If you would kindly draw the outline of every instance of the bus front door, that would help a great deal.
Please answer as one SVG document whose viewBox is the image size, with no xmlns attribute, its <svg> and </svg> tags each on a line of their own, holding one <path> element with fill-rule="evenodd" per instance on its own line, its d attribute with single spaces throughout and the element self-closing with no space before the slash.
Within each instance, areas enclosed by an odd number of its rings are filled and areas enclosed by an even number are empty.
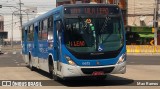
<svg viewBox="0 0 160 89">
<path fill-rule="evenodd" d="M 54 33 L 55 33 L 54 39 L 55 37 L 54 42 L 54 50 L 55 48 L 54 55 L 55 55 L 54 58 L 56 62 L 55 68 L 56 67 L 55 69 L 58 71 L 61 71 L 61 64 L 60 66 L 61 59 L 61 55 L 60 57 L 61 53 L 61 32 L 62 28 L 61 25 L 61 21 L 59 20 L 54 22 L 55 28 L 56 29 Z"/>
</svg>

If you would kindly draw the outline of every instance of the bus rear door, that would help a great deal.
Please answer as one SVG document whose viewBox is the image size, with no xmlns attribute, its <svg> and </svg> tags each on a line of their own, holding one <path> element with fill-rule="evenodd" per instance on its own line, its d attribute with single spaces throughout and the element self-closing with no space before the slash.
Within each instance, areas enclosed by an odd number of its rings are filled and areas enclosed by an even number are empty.
<svg viewBox="0 0 160 89">
<path fill-rule="evenodd" d="M 28 31 L 28 27 L 25 27 L 23 30 L 23 36 L 24 34 L 23 41 L 23 52 L 22 50 L 23 54 L 27 55 L 28 51 L 27 44 L 28 44 L 27 40 L 28 34 L 27 35 Z M 24 63 L 29 63 L 28 57 L 26 55 L 24 59 L 26 59 L 24 61 L 26 62 Z"/>
<path fill-rule="evenodd" d="M 38 46 L 38 23 L 35 23 L 34 26 L 34 47 L 33 45 L 34 54 L 33 52 L 35 61 L 34 60 L 35 64 L 35 65 L 37 68 L 39 63 L 38 58 L 39 49 Z"/>
</svg>

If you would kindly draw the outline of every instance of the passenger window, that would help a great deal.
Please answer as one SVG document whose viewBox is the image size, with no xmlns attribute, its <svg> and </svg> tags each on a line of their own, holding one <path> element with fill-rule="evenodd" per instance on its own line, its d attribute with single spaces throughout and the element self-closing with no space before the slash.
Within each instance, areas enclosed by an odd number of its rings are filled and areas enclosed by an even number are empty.
<svg viewBox="0 0 160 89">
<path fill-rule="evenodd" d="M 53 40 L 53 16 L 50 16 L 48 19 L 48 40 Z"/>
<path fill-rule="evenodd" d="M 56 23 L 56 27 L 58 32 L 62 32 L 62 25 L 61 21 L 57 21 Z"/>
<path fill-rule="evenodd" d="M 43 21 L 42 21 L 40 22 L 39 23 L 39 29 L 38 27 L 39 30 L 38 35 L 38 39 L 41 40 L 42 40 L 42 32 L 43 24 L 42 26 Z"/>
<path fill-rule="evenodd" d="M 48 26 L 48 22 L 47 19 L 43 21 L 42 36 L 42 40 L 47 40 L 47 39 L 48 33 L 47 35 L 48 31 L 47 33 Z"/>
<path fill-rule="evenodd" d="M 29 26 L 28 33 L 28 41 L 33 41 L 34 37 L 34 25 L 30 25 L 32 26 Z"/>
</svg>

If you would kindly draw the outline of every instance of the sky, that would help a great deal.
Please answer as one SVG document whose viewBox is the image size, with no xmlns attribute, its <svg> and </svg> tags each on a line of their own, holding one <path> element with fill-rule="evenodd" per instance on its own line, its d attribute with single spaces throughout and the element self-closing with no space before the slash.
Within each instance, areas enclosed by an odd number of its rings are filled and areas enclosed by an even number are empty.
<svg viewBox="0 0 160 89">
<path fill-rule="evenodd" d="M 17 12 L 19 8 L 19 0 L 0 0 L 0 5 L 2 5 L 2 8 L 0 8 L 0 15 L 3 15 L 4 17 L 4 30 L 8 32 L 8 40 L 12 39 L 11 38 L 12 20 L 12 13 L 13 15 L 13 39 L 16 40 L 20 40 L 21 38 L 19 27 L 20 25 L 19 20 L 19 16 Z M 29 21 L 30 20 L 41 14 L 46 12 L 56 7 L 56 0 L 21 0 L 22 6 L 22 11 L 23 9 L 22 15 L 23 13 L 23 23 L 26 23 L 28 20 L 29 17 Z M 29 9 L 32 8 L 36 9 L 36 7 L 37 9 L 37 11 L 34 11 L 38 13 L 33 13 L 29 12 L 33 10 L 26 10 Z M 29 13 L 27 18 L 27 16 L 26 12 L 28 11 Z M 13 13 L 14 11 L 14 15 Z"/>
</svg>

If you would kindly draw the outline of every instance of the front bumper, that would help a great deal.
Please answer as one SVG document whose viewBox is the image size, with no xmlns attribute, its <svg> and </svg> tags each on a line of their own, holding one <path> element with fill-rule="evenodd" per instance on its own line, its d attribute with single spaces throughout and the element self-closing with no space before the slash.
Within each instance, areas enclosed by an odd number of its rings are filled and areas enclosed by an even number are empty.
<svg viewBox="0 0 160 89">
<path fill-rule="evenodd" d="M 74 66 L 66 64 L 62 64 L 62 71 L 61 69 L 62 73 L 62 77 L 71 77 L 86 76 L 92 76 L 92 73 L 96 71 L 102 71 L 106 74 L 104 75 L 111 74 L 124 74 L 126 71 L 126 60 L 125 62 L 118 64 L 114 65 L 100 66 L 82 66 L 84 67 L 78 66 Z"/>
</svg>

